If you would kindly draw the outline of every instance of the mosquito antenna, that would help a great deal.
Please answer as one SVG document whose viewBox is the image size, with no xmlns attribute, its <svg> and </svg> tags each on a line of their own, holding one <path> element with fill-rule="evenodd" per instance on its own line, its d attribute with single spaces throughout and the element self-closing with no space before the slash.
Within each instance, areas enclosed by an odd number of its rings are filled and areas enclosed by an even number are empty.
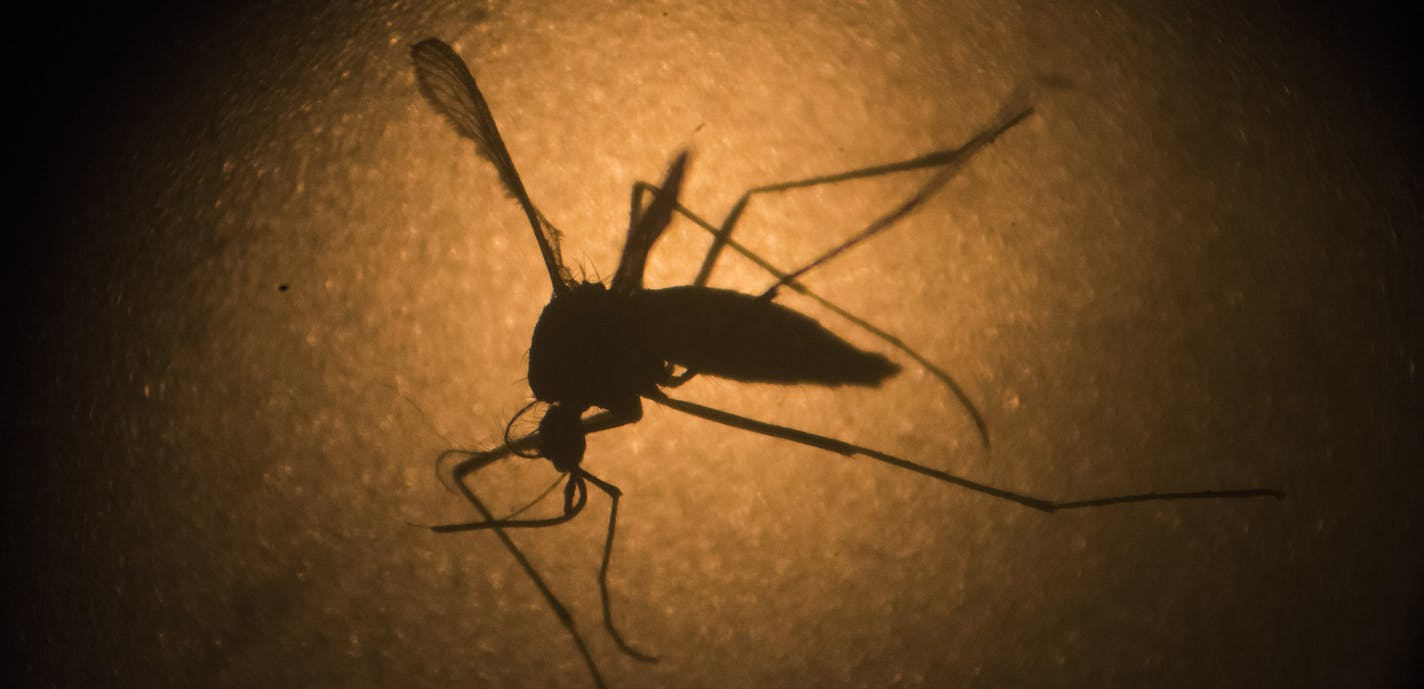
<svg viewBox="0 0 1424 689">
<path fill-rule="evenodd" d="M 535 399 L 526 405 L 513 415 L 507 423 L 504 430 L 503 437 L 506 446 L 511 448 L 511 452 L 517 456 L 529 459 L 536 459 L 542 456 L 537 449 L 530 451 L 514 447 L 515 443 L 511 438 L 512 427 L 518 419 L 528 412 L 534 407 L 539 404 L 539 400 Z"/>
<path fill-rule="evenodd" d="M 1189 491 L 1179 492 L 1152 492 L 1073 501 L 1056 501 L 1039 498 L 973 481 L 883 452 L 819 434 L 761 421 L 683 400 L 674 399 L 661 392 L 645 395 L 657 403 L 688 414 L 733 427 L 818 448 L 846 456 L 860 455 L 979 493 L 1020 504 L 1043 512 L 1047 512 L 1139 502 L 1205 499 L 1233 499 L 1268 497 L 1283 499 L 1285 494 L 1278 489 L 1262 488 Z"/>
</svg>

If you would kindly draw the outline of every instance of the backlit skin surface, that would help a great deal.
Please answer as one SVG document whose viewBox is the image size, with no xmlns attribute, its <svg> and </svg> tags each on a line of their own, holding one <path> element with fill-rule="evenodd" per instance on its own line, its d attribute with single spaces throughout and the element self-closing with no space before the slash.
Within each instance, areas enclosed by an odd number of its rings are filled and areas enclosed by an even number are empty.
<svg viewBox="0 0 1424 689">
<path fill-rule="evenodd" d="M 7 536 L 23 682 L 58 686 L 593 686 L 566 633 L 500 544 L 489 534 L 437 535 L 408 525 L 472 519 L 471 508 L 441 487 L 432 460 L 446 446 L 490 447 L 527 398 L 525 350 L 550 288 L 525 221 L 488 166 L 432 112 L 413 87 L 408 46 L 430 35 L 450 41 L 474 69 L 533 200 L 566 234 L 562 251 L 576 274 L 613 275 L 634 179 L 656 179 L 681 147 L 693 150 L 682 201 L 716 220 L 748 186 L 890 161 L 962 142 L 985 124 L 1016 86 L 1046 75 L 1035 116 L 986 149 L 922 213 L 805 279 L 812 288 L 897 336 L 957 377 L 986 415 L 994 448 L 984 452 L 964 411 L 912 362 L 803 299 L 783 299 L 862 347 L 886 352 L 906 370 L 879 390 L 784 388 L 696 379 L 677 396 L 882 449 L 983 482 L 1059 500 L 1150 490 L 1277 486 L 1289 499 L 1128 506 L 1047 516 L 885 467 L 708 424 L 649 404 L 639 425 L 590 437 L 586 468 L 625 490 L 610 583 L 622 632 L 663 659 L 647 666 L 620 655 L 600 626 L 596 578 L 607 505 L 599 495 L 573 525 L 514 536 L 568 605 L 612 687 L 1096 687 L 1387 686 L 1401 681 L 1420 620 L 1419 405 L 1417 130 L 1394 90 L 1309 19 L 1200 8 L 1144 14 L 1131 3 L 914 3 L 830 10 L 764 1 L 677 5 L 613 2 L 354 4 L 326 10 L 231 10 L 140 52 L 55 150 L 60 179 L 35 205 L 29 230 L 50 238 L 23 290 L 20 438 L 7 466 Z M 737 232 L 748 245 L 785 268 L 811 258 L 915 189 L 913 175 L 754 201 Z M 553 479 L 546 466 L 516 459 L 478 479 L 496 509 L 516 509 Z M 679 223 L 649 260 L 648 285 L 684 284 L 695 273 L 705 241 Z M 730 258 L 712 283 L 755 293 L 770 279 Z"/>
</svg>

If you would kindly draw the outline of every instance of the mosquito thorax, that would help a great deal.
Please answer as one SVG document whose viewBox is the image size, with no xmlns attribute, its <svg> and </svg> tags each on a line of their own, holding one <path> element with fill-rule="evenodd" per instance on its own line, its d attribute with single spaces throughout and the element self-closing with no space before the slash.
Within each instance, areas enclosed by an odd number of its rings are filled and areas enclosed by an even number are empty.
<svg viewBox="0 0 1424 689">
<path fill-rule="evenodd" d="M 630 299 L 625 295 L 611 292 L 601 283 L 583 282 L 554 297 L 542 312 L 534 330 L 529 356 L 528 382 L 536 399 L 581 410 L 597 405 L 631 421 L 641 415 L 640 394 L 654 391 L 664 372 L 664 362 L 648 353 L 642 344 L 641 325 Z"/>
</svg>

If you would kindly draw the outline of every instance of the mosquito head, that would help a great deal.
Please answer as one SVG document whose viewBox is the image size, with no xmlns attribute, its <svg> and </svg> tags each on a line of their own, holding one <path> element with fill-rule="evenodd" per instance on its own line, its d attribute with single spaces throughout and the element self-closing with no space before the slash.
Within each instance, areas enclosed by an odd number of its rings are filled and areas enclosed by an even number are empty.
<svg viewBox="0 0 1424 689">
<path fill-rule="evenodd" d="M 550 406 L 540 421 L 538 428 L 540 453 L 552 462 L 557 470 L 564 473 L 571 472 L 579 467 L 586 448 L 584 431 L 581 422 L 582 409 L 558 404 Z"/>
</svg>

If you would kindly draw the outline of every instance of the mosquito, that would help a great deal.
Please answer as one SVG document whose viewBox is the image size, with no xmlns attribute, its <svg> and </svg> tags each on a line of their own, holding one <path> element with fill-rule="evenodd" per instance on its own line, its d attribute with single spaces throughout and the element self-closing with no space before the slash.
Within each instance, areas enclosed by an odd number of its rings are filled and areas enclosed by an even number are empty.
<svg viewBox="0 0 1424 689">
<path fill-rule="evenodd" d="M 466 64 L 448 44 L 430 37 L 411 48 L 418 89 L 460 136 L 473 141 L 477 153 L 495 167 L 504 191 L 519 204 L 532 230 L 552 286 L 552 296 L 536 323 L 529 352 L 528 380 L 534 399 L 507 423 L 502 446 L 486 451 L 448 450 L 440 457 L 462 456 L 452 471 L 453 485 L 476 510 L 480 520 L 428 527 L 439 533 L 491 530 L 513 556 L 570 635 L 596 686 L 607 686 L 571 614 L 507 533 L 508 529 L 551 527 L 571 521 L 588 505 L 589 484 L 609 497 L 609 516 L 598 579 L 604 628 L 622 652 L 640 661 L 656 662 L 657 658 L 628 644 L 613 622 L 607 581 L 622 490 L 582 466 L 588 435 L 633 423 L 642 418 L 642 399 L 707 420 L 847 456 L 858 455 L 960 487 L 1045 512 L 1151 501 L 1284 497 L 1281 491 L 1263 488 L 1141 493 L 1073 501 L 1047 500 L 980 483 L 880 451 L 827 436 L 757 420 L 669 396 L 663 389 L 677 387 L 701 374 L 741 381 L 792 384 L 877 386 L 901 368 L 882 354 L 858 349 L 808 317 L 773 301 L 782 287 L 809 296 L 905 354 L 941 381 L 960 401 L 987 449 L 990 437 L 982 415 L 953 378 L 889 334 L 812 293 L 799 280 L 803 275 L 896 224 L 944 186 L 976 153 L 1034 113 L 1025 90 L 1009 101 L 988 126 L 962 145 L 898 162 L 748 189 L 720 224 L 712 224 L 677 202 L 689 158 L 686 150 L 676 155 L 660 185 L 637 182 L 632 189 L 628 232 L 617 269 L 608 284 L 575 280 L 560 256 L 560 232 L 534 205 L 517 172 L 487 104 Z M 906 199 L 846 241 L 794 271 L 781 271 L 732 239 L 733 229 L 751 199 L 761 195 L 921 169 L 935 169 L 933 176 Z M 511 455 L 547 459 L 557 471 L 563 487 L 562 512 L 550 518 L 517 518 L 545 496 L 506 517 L 497 519 L 468 483 L 477 471 Z M 711 244 L 691 285 L 645 290 L 642 278 L 650 251 L 677 213 L 713 235 Z M 729 248 L 747 257 L 776 279 L 757 296 L 706 286 L 720 254 Z M 511 438 L 515 421 L 541 403 L 548 406 L 533 433 Z"/>
</svg>

